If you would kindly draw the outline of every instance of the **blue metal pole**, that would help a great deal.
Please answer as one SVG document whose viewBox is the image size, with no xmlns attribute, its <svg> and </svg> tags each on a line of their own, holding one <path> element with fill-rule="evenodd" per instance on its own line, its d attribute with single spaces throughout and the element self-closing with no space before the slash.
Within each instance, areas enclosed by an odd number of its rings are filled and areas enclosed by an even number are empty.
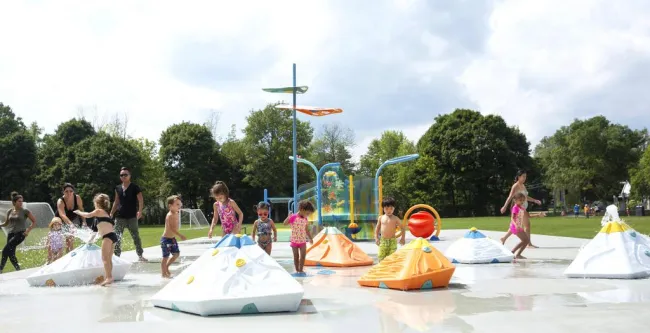
<svg viewBox="0 0 650 333">
<path fill-rule="evenodd" d="M 268 190 L 266 189 L 264 189 L 264 202 L 265 202 L 269 204 L 269 218 L 271 215 L 271 206 L 269 201 L 268 200 Z"/>
<path fill-rule="evenodd" d="M 322 166 L 320 170 L 318 171 L 317 176 L 316 183 L 317 181 L 317 194 L 318 216 L 318 220 L 319 226 L 322 225 L 322 218 L 321 203 L 322 199 L 321 182 L 322 175 L 324 170 L 328 167 L 340 166 L 340 162 L 334 162 L 332 163 L 328 163 Z"/>
<path fill-rule="evenodd" d="M 293 191 L 294 205 L 294 209 L 296 208 L 298 187 L 297 182 L 297 144 L 296 135 L 297 137 L 296 128 L 296 69 L 296 65 L 294 62 L 293 67 Z"/>
<path fill-rule="evenodd" d="M 406 155 L 394 158 L 386 161 L 377 169 L 374 181 L 374 191 L 376 199 L 376 207 L 378 214 L 381 214 L 380 206 L 381 198 L 378 198 L 378 180 L 381 172 L 384 167 L 391 165 L 409 161 L 419 158 L 419 154 L 412 154 L 410 155 Z"/>
</svg>

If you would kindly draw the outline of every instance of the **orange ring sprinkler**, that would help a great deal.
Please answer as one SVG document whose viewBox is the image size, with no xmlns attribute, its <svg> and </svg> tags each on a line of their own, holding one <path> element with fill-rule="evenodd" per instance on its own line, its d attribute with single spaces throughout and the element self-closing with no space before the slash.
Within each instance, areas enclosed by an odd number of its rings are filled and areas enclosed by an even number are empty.
<svg viewBox="0 0 650 333">
<path fill-rule="evenodd" d="M 440 241 L 439 236 L 442 226 L 441 218 L 437 211 L 431 206 L 423 204 L 418 204 L 413 206 L 404 214 L 401 229 L 398 233 L 397 237 L 400 237 L 406 226 L 408 226 L 410 232 L 416 237 L 428 238 L 430 236 L 429 240 L 434 241 Z M 417 209 L 425 209 L 430 212 L 424 211 L 417 212 L 412 215 L 410 214 Z"/>
</svg>

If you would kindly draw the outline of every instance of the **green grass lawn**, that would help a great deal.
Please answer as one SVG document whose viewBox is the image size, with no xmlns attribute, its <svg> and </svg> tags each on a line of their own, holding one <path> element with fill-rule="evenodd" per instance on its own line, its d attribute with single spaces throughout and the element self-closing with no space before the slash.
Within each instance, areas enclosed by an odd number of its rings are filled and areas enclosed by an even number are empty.
<svg viewBox="0 0 650 333">
<path fill-rule="evenodd" d="M 585 238 L 593 238 L 600 229 L 600 217 L 586 219 L 582 217 L 578 218 L 568 217 L 547 217 L 543 218 L 532 218 L 531 221 L 533 234 Z M 481 230 L 506 231 L 509 221 L 507 216 L 501 217 L 459 218 L 450 218 L 442 220 L 443 234 L 445 229 L 467 229 L 475 227 Z M 17 256 L 22 268 L 36 267 L 44 264 L 47 258 L 47 250 L 38 250 L 18 251 Z M 163 231 L 163 226 L 142 226 L 139 233 L 144 247 L 148 247 L 158 245 Z M 625 217 L 626 222 L 639 232 L 650 235 L 650 217 Z M 26 241 L 27 246 L 38 245 L 47 233 L 47 229 L 34 229 Z M 207 236 L 208 228 L 204 229 L 193 229 L 181 230 L 182 233 L 190 239 Z M 123 243 L 123 251 L 135 250 L 130 234 L 125 236 Z M 280 241 L 288 241 L 289 230 L 278 223 Z M 4 246 L 7 237 L 0 231 L 0 246 Z M 15 270 L 9 261 L 5 267 L 5 273 Z M 252 225 L 245 225 L 245 233 L 251 234 Z M 221 235 L 221 231 L 219 227 L 215 231 L 217 236 Z M 78 240 L 74 246 L 81 245 Z"/>
</svg>

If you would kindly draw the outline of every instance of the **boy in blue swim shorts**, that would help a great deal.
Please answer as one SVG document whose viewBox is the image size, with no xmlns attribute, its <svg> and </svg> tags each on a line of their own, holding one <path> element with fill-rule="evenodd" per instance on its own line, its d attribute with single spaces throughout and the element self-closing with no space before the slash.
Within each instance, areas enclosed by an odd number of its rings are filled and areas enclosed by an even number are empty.
<svg viewBox="0 0 650 333">
<path fill-rule="evenodd" d="M 171 278 L 171 274 L 169 270 L 170 265 L 179 257 L 180 252 L 175 235 L 179 236 L 183 240 L 188 239 L 178 231 L 180 224 L 180 211 L 182 207 L 182 203 L 179 196 L 174 195 L 169 197 L 167 200 L 169 210 L 165 220 L 165 228 L 161 240 L 162 255 L 161 268 L 163 278 Z"/>
</svg>

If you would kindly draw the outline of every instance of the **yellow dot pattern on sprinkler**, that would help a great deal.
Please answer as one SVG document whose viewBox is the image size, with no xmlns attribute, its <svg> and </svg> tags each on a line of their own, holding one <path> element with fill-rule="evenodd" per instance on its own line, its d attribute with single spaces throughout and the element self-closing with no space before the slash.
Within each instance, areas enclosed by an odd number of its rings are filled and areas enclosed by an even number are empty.
<svg viewBox="0 0 650 333">
<path fill-rule="evenodd" d="M 240 238 L 242 237 L 242 234 L 236 234 L 235 237 Z"/>
<path fill-rule="evenodd" d="M 187 284 L 191 284 L 194 280 L 194 276 L 190 276 L 188 279 Z"/>
<path fill-rule="evenodd" d="M 214 256 L 218 254 L 219 253 L 219 249 L 215 249 L 212 253 L 212 256 Z"/>
<path fill-rule="evenodd" d="M 477 231 L 477 228 L 476 227 L 473 227 L 469 230 L 473 232 Z"/>
<path fill-rule="evenodd" d="M 327 244 L 328 242 L 328 240 L 323 240 L 322 244 Z"/>
<path fill-rule="evenodd" d="M 246 261 L 245 260 L 240 258 L 241 259 L 237 259 L 235 263 L 236 267 L 240 268 L 241 267 L 245 265 L 246 263 Z"/>
</svg>

